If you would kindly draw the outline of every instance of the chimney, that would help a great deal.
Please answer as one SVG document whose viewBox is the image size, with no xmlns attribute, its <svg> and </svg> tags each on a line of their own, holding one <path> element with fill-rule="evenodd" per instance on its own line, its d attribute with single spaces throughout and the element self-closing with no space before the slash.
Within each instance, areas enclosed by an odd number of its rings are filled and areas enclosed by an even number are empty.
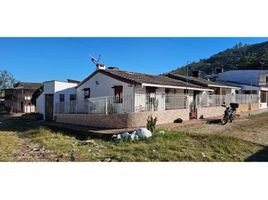
<svg viewBox="0 0 268 200">
<path fill-rule="evenodd" d="M 224 72 L 224 69 L 222 68 L 216 68 L 216 74 L 218 74 Z"/>
<path fill-rule="evenodd" d="M 105 70 L 106 68 L 104 64 L 101 64 L 97 63 L 96 66 L 97 70 Z"/>
<path fill-rule="evenodd" d="M 198 78 L 200 74 L 200 71 L 196 70 L 194 71 L 192 71 L 192 76 Z"/>
</svg>

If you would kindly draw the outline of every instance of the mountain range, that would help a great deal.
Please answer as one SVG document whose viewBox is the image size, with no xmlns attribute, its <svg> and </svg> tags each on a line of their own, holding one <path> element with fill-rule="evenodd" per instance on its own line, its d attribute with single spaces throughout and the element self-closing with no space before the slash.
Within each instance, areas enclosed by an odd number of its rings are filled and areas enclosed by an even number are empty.
<svg viewBox="0 0 268 200">
<path fill-rule="evenodd" d="M 207 74 L 212 74 L 216 72 L 216 69 L 221 69 L 221 67 L 224 71 L 235 70 L 244 70 L 261 69 L 268 70 L 268 41 L 266 42 L 249 45 L 240 43 L 231 48 L 227 49 L 212 56 L 207 59 L 201 59 L 197 62 L 193 62 L 189 64 L 176 69 L 172 71 L 172 73 L 187 74 L 191 75 L 193 71 L 199 70 Z"/>
</svg>

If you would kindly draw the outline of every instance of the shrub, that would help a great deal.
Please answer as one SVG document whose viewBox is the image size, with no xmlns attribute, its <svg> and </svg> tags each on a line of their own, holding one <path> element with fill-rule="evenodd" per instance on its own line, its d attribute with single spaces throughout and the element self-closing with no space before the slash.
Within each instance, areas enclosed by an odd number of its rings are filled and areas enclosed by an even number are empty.
<svg viewBox="0 0 268 200">
<path fill-rule="evenodd" d="M 152 116 L 149 116 L 147 120 L 147 129 L 151 131 L 153 134 L 155 132 L 157 120 L 157 117 L 153 118 Z"/>
</svg>

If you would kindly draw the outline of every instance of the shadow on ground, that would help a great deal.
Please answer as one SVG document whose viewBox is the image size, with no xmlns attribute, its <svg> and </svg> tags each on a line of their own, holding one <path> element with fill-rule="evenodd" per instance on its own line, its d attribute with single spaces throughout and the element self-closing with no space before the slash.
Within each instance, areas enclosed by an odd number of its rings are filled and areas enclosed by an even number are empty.
<svg viewBox="0 0 268 200">
<path fill-rule="evenodd" d="M 263 149 L 252 155 L 245 159 L 246 162 L 267 162 L 268 160 L 268 148 L 266 147 L 263 148 Z"/>
<path fill-rule="evenodd" d="M 220 119 L 209 119 L 211 120 L 207 120 L 207 124 L 215 124 L 222 125 L 222 120 Z"/>
</svg>

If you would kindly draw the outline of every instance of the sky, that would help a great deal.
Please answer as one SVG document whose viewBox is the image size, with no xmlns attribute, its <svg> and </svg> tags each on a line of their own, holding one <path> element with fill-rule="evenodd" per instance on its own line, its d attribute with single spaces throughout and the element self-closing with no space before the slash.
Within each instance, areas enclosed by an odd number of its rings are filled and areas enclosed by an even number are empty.
<svg viewBox="0 0 268 200">
<path fill-rule="evenodd" d="M 38 82 L 42 82 L 50 80 L 64 80 L 68 79 L 81 80 L 85 78 L 95 70 L 95 66 L 89 59 L 90 54 L 96 57 L 101 54 L 100 63 L 104 63 L 107 66 L 115 66 L 123 70 L 153 74 L 159 74 L 173 70 L 190 62 L 197 61 L 211 56 L 216 53 L 232 47 L 237 43 L 250 44 L 258 43 L 268 41 L 268 38 L 181 38 L 183 37 L 175 38 L 95 38 L 92 37 L 88 38 L 0 38 L 0 70 L 8 70 L 19 81 Z"/>
</svg>

